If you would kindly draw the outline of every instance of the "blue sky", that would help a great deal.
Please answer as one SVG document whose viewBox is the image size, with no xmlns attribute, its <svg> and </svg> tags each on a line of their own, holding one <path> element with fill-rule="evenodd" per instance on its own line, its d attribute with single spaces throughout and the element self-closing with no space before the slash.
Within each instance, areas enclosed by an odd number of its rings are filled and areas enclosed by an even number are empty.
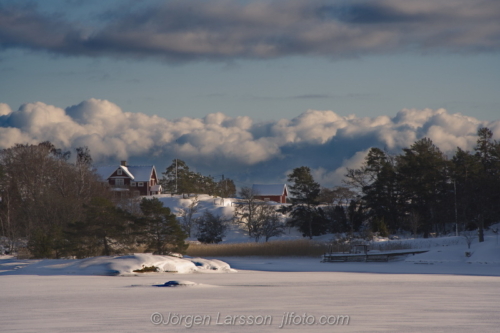
<svg viewBox="0 0 500 333">
<path fill-rule="evenodd" d="M 331 110 L 343 115 L 355 114 L 361 116 L 393 115 L 402 108 L 447 108 L 450 112 L 467 114 L 485 120 L 494 120 L 500 118 L 500 58 L 498 54 L 460 55 L 399 55 L 371 56 L 344 60 L 298 57 L 268 60 L 238 60 L 231 64 L 206 62 L 171 65 L 152 60 L 118 60 L 105 58 L 65 57 L 24 50 L 3 51 L 0 72 L 1 100 L 16 109 L 23 103 L 40 101 L 66 108 L 89 98 L 107 99 L 118 104 L 126 111 L 160 115 L 167 118 L 190 117 L 202 117 L 209 113 L 222 112 L 231 116 L 246 115 L 263 120 L 295 117 L 308 109 Z"/>
<path fill-rule="evenodd" d="M 203 126 L 209 124 L 205 117 L 213 113 L 221 113 L 227 118 L 249 117 L 253 122 L 247 129 L 254 143 L 262 137 L 275 137 L 275 131 L 266 136 L 256 134 L 264 127 L 278 124 L 283 119 L 290 123 L 304 121 L 307 110 L 331 111 L 343 118 L 369 119 L 366 134 L 380 116 L 396 117 L 401 110 L 412 110 L 411 115 L 428 119 L 427 128 L 415 129 L 416 137 L 427 135 L 441 109 L 463 120 L 465 116 L 476 126 L 488 124 L 493 127 L 500 118 L 500 5 L 497 1 L 431 0 L 398 1 L 394 0 L 348 1 L 293 0 L 289 1 L 110 1 L 78 0 L 33 2 L 0 0 L 0 103 L 4 103 L 2 127 L 20 129 L 19 139 L 36 141 L 46 138 L 31 129 L 37 124 L 15 123 L 9 113 L 34 111 L 31 107 L 17 110 L 24 103 L 44 103 L 45 119 L 54 117 L 51 107 L 62 109 L 93 99 L 112 102 L 124 112 L 157 116 L 170 121 L 183 117 L 203 119 Z M 295 164 L 280 165 L 292 143 L 278 144 L 275 155 L 242 164 L 251 176 L 262 163 L 272 164 L 276 171 L 266 179 L 280 179 Z M 319 174 L 333 172 L 362 151 L 362 147 L 352 142 L 353 149 L 338 156 L 338 163 L 317 163 L 313 166 Z M 126 150 L 102 155 L 102 161 L 125 158 L 141 160 L 150 155 Z M 189 160 L 192 156 L 177 149 L 160 146 L 163 158 L 149 159 L 160 164 L 179 154 Z M 65 138 L 51 138 L 66 148 L 89 142 L 73 133 Z M 324 148 L 336 139 L 333 131 L 325 140 L 311 142 Z M 1 136 L 0 145 L 5 148 L 16 136 Z M 106 113 L 109 104 L 86 103 Z M 308 142 L 306 137 L 295 136 L 294 144 Z M 387 139 L 373 142 L 387 146 Z M 468 129 L 462 136 L 469 136 L 472 130 Z M 228 154 L 228 166 L 234 156 Z M 394 150 L 403 144 L 394 144 Z"/>
</svg>

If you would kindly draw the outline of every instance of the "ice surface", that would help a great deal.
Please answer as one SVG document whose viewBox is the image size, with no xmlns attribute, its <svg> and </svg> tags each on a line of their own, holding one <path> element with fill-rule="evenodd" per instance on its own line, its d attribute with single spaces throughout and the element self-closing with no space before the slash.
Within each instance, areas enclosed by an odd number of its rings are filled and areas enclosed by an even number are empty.
<svg viewBox="0 0 500 333">
<path fill-rule="evenodd" d="M 112 277 L 108 276 L 27 274 L 0 275 L 0 320 L 2 332 L 187 332 L 186 321 L 181 323 L 171 320 L 196 316 L 211 319 L 190 329 L 197 332 L 277 332 L 287 314 L 313 316 L 317 321 L 323 316 L 349 315 L 350 320 L 347 326 L 295 324 L 286 325 L 281 329 L 293 332 L 496 332 L 500 326 L 498 307 L 500 303 L 500 270 L 498 265 L 444 263 L 429 265 L 422 265 L 405 262 L 373 263 L 319 263 L 318 258 L 231 258 L 230 264 L 239 271 L 234 274 L 200 274 L 154 273 Z M 407 268 L 426 269 L 453 266 L 457 272 L 450 274 L 410 274 L 403 274 Z M 247 324 L 241 325 L 234 318 L 271 316 L 272 322 L 265 325 Z M 496 276 L 459 275 L 457 267 L 470 267 L 466 273 L 477 272 L 477 268 L 492 267 Z M 193 287 L 165 288 L 152 287 L 170 281 L 187 281 L 198 285 Z M 366 273 L 338 272 L 347 267 L 361 270 L 364 265 Z M 50 268 L 56 270 L 65 269 L 64 264 Z M 162 319 L 162 323 L 155 325 L 150 320 Z M 377 271 L 389 271 L 392 264 L 393 273 L 389 274 Z M 224 318 L 229 318 L 231 324 L 224 324 Z"/>
</svg>

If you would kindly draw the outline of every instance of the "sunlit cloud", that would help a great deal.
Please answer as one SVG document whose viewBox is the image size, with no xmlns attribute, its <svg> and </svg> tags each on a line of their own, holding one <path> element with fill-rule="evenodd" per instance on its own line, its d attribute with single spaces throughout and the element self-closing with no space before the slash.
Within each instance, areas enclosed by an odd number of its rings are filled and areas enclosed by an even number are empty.
<svg viewBox="0 0 500 333">
<path fill-rule="evenodd" d="M 361 164 L 368 149 L 374 146 L 396 153 L 409 146 L 418 139 L 428 137 L 446 153 L 453 153 L 457 146 L 467 150 L 473 149 L 477 138 L 477 129 L 483 125 L 493 129 L 495 139 L 500 139 L 500 121 L 487 122 L 459 114 L 450 114 L 445 109 L 431 110 L 403 109 L 393 117 L 386 116 L 374 117 L 341 116 L 332 111 L 309 110 L 294 118 L 265 122 L 255 122 L 249 117 L 230 117 L 220 113 L 209 114 L 203 118 L 193 118 L 185 117 L 171 120 L 161 117 L 123 111 L 118 105 L 106 100 L 90 99 L 65 109 L 40 102 L 24 104 L 14 112 L 7 104 L 0 104 L 0 148 L 7 148 L 17 143 L 36 143 L 48 140 L 64 150 L 88 145 L 96 164 L 100 164 L 128 159 L 140 164 L 155 163 L 161 171 L 175 158 L 180 158 L 197 168 L 213 175 L 225 173 L 246 179 L 253 178 L 264 181 L 284 180 L 288 170 L 304 165 L 309 166 L 319 181 L 326 186 L 340 183 L 347 167 L 354 168 Z"/>
</svg>

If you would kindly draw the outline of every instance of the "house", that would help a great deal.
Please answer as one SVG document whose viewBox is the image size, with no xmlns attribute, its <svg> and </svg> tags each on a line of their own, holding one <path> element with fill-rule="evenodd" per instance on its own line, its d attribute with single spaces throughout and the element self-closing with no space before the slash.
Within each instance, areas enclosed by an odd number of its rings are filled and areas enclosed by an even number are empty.
<svg viewBox="0 0 500 333">
<path fill-rule="evenodd" d="M 288 190 L 286 184 L 254 184 L 252 187 L 252 191 L 254 194 L 254 198 L 256 198 L 265 201 L 273 201 L 279 203 L 285 203 L 288 195 Z"/>
<path fill-rule="evenodd" d="M 104 182 L 108 183 L 112 191 L 133 191 L 142 196 L 147 196 L 161 193 L 162 189 L 161 185 L 158 184 L 158 179 L 155 167 L 153 165 L 147 166 L 128 166 L 126 161 L 121 161 L 121 165 L 117 167 L 115 166 L 105 166 L 96 168 L 97 173 Z"/>
</svg>

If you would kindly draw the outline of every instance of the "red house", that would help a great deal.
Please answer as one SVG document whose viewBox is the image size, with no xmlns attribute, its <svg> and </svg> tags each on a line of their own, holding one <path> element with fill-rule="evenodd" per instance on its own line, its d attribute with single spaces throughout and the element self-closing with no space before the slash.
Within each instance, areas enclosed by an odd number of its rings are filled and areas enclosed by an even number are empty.
<svg viewBox="0 0 500 333">
<path fill-rule="evenodd" d="M 147 166 L 127 166 L 126 161 L 122 161 L 120 166 L 108 166 L 98 167 L 96 171 L 103 181 L 108 183 L 112 191 L 134 191 L 143 196 L 147 196 L 161 193 L 162 189 L 161 185 L 158 184 L 158 179 L 155 167 L 153 165 Z"/>
<path fill-rule="evenodd" d="M 288 195 L 288 190 L 286 184 L 255 184 L 251 187 L 255 198 L 265 201 L 271 201 L 279 203 L 286 203 L 286 199 Z"/>
</svg>

